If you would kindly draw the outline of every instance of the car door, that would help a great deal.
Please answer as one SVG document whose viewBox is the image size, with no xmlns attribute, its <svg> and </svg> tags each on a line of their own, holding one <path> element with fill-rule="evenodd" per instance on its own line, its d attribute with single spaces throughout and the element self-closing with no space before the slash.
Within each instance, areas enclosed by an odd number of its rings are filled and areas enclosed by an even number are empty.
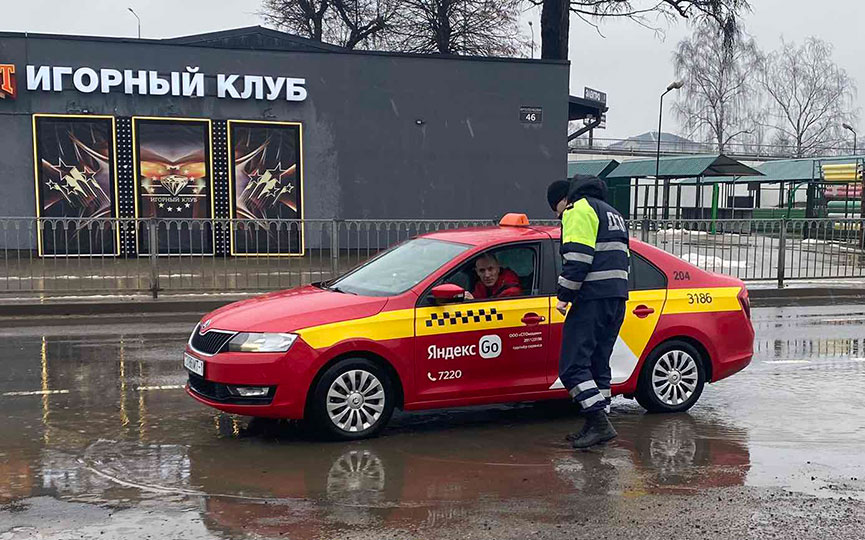
<svg viewBox="0 0 865 540">
<path fill-rule="evenodd" d="M 626 306 L 625 317 L 610 359 L 612 384 L 619 384 L 628 380 L 639 362 L 659 320 L 667 294 L 667 277 L 644 257 L 632 251 L 630 259 L 629 284 L 629 296 Z M 551 336 L 550 347 L 553 352 L 550 362 L 550 370 L 555 373 L 554 382 L 549 389 L 560 389 L 564 388 L 558 377 L 558 362 L 564 318 L 553 306 L 557 299 L 553 296 L 551 300 Z M 557 257 L 557 272 L 561 272 L 561 259 Z"/>
<path fill-rule="evenodd" d="M 474 300 L 435 306 L 429 291 L 419 300 L 415 319 L 416 337 L 415 378 L 419 401 L 427 401 L 512 395 L 545 390 L 548 386 L 546 363 L 548 356 L 549 328 L 549 296 L 540 292 L 539 283 L 540 243 L 523 243 L 492 249 L 505 267 L 515 266 L 524 294 L 516 297 Z M 467 289 L 471 287 L 470 275 L 459 269 L 436 283 L 455 283 Z"/>
<path fill-rule="evenodd" d="M 624 321 L 611 357 L 612 384 L 620 384 L 628 380 L 636 368 L 655 329 L 663 309 L 667 294 L 667 282 L 665 274 L 658 269 L 642 256 L 632 251 L 630 259 L 629 286 L 629 294 Z"/>
</svg>

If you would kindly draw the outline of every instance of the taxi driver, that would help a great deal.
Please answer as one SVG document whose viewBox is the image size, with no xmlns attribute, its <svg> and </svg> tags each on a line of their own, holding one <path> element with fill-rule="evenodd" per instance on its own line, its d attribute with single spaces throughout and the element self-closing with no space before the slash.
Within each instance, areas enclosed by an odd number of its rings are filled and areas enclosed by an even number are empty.
<svg viewBox="0 0 865 540">
<path fill-rule="evenodd" d="M 507 268 L 502 268 L 493 254 L 488 253 L 482 255 L 475 260 L 475 271 L 479 279 L 472 292 L 465 292 L 465 299 L 481 299 L 503 297 L 513 297 L 522 295 L 522 290 L 517 273 Z"/>
</svg>

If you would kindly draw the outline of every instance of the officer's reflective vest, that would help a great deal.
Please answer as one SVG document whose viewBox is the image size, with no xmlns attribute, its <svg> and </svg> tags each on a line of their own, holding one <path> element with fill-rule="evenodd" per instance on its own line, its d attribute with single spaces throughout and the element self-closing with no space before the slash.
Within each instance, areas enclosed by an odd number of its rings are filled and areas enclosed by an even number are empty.
<svg viewBox="0 0 865 540">
<path fill-rule="evenodd" d="M 567 302 L 607 298 L 628 298 L 629 239 L 625 220 L 617 210 L 602 200 L 591 197 L 583 197 L 567 207 L 562 217 L 562 243 L 560 252 L 563 258 L 562 272 L 558 280 L 558 299 Z"/>
</svg>

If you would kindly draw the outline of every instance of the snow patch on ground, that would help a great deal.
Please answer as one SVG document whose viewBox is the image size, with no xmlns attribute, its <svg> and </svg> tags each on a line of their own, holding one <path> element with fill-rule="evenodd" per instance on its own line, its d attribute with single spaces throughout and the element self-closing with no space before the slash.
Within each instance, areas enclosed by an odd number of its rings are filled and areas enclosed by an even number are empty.
<svg viewBox="0 0 865 540">
<path fill-rule="evenodd" d="M 719 257 L 694 253 L 686 253 L 679 257 L 689 263 L 709 271 L 736 268 L 748 268 L 747 263 L 737 260 L 726 260 Z"/>
</svg>

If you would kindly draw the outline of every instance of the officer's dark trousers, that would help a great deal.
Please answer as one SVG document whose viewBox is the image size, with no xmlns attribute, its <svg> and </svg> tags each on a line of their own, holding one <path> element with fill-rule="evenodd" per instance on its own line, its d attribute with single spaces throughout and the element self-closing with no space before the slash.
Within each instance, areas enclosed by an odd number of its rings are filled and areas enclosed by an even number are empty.
<svg viewBox="0 0 865 540">
<path fill-rule="evenodd" d="M 594 300 L 580 300 L 572 305 L 566 317 L 563 328 L 561 353 L 559 367 L 559 377 L 573 400 L 580 405 L 584 412 L 591 412 L 602 409 L 607 405 L 610 395 L 611 372 L 610 359 L 620 329 L 624 319 L 626 300 L 621 298 L 610 298 Z"/>
</svg>

